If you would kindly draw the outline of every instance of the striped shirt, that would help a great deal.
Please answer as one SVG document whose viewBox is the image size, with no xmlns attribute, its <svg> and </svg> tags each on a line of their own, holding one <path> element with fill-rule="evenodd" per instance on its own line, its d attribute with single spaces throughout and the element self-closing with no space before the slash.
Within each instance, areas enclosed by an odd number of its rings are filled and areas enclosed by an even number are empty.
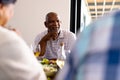
<svg viewBox="0 0 120 80">
<path fill-rule="evenodd" d="M 59 35 L 58 39 L 54 40 L 50 39 L 51 40 L 47 41 L 46 51 L 44 56 L 40 57 L 42 58 L 53 59 L 57 59 L 58 57 L 58 53 L 57 53 L 60 48 L 60 43 L 63 42 L 64 43 L 64 47 L 65 51 L 69 51 L 71 48 L 76 39 L 75 33 L 74 35 L 73 33 L 69 31 L 61 30 Z M 34 52 L 36 52 L 38 44 L 43 37 L 47 34 L 47 31 L 45 31 L 37 35 L 35 39 L 34 43 L 33 47 L 34 45 Z"/>
</svg>

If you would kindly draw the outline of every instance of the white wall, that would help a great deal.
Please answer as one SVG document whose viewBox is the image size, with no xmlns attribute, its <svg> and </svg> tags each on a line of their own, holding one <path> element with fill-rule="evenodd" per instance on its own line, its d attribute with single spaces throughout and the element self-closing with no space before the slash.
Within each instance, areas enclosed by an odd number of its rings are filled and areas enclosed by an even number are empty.
<svg viewBox="0 0 120 80">
<path fill-rule="evenodd" d="M 32 43 L 36 35 L 42 31 L 46 29 L 44 25 L 44 23 L 45 15 L 49 12 L 54 11 L 58 13 L 61 17 L 62 21 L 62 26 L 60 26 L 64 29 L 65 29 L 69 30 L 69 26 L 70 12 L 70 0 L 18 0 L 15 6 L 15 12 L 14 16 L 8 24 L 9 25 L 10 25 L 18 29 L 21 33 L 23 38 L 28 44 L 29 46 Z"/>
</svg>

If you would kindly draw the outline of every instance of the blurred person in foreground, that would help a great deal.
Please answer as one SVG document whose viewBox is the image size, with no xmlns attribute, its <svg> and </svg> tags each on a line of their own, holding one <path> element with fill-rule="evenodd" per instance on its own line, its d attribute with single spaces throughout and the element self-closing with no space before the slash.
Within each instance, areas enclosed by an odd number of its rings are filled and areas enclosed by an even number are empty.
<svg viewBox="0 0 120 80">
<path fill-rule="evenodd" d="M 5 26 L 6 24 L 10 19 L 13 15 L 14 11 L 14 5 L 16 1 L 17 0 L 0 0 L 0 80 L 46 80 L 46 76 L 45 75 L 42 67 L 38 62 L 36 58 L 34 56 L 32 52 L 24 41 L 24 40 L 19 37 L 16 33 L 11 30 L 7 29 Z"/>
<path fill-rule="evenodd" d="M 60 56 L 58 55 L 63 56 L 62 54 L 58 53 L 58 52 L 60 48 L 60 46 L 61 42 L 64 46 L 64 50 L 65 50 L 67 54 L 67 51 L 70 51 L 72 46 L 76 39 L 76 38 L 75 34 L 69 31 L 63 30 L 61 28 L 61 23 L 60 18 L 57 13 L 53 12 L 49 12 L 48 14 L 47 12 L 46 18 L 44 23 L 46 28 L 48 29 L 44 31 L 37 35 L 35 39 L 33 47 L 34 47 L 34 52 L 40 52 L 40 54 L 38 58 L 43 58 L 52 59 L 56 59 Z"/>
<path fill-rule="evenodd" d="M 80 34 L 73 48 L 69 57 L 66 62 L 65 66 L 63 68 L 57 76 L 55 80 L 120 80 L 120 43 L 120 11 L 116 11 L 106 15 L 103 17 L 97 20 L 92 23 L 81 33 Z"/>
</svg>

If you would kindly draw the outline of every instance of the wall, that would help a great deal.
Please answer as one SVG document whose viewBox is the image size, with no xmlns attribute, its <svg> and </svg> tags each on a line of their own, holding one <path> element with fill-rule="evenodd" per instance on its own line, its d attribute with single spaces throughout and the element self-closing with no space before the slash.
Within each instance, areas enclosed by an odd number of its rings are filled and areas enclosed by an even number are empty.
<svg viewBox="0 0 120 80">
<path fill-rule="evenodd" d="M 23 38 L 27 43 L 29 46 L 32 43 L 36 35 L 46 29 L 44 25 L 44 21 L 46 13 L 53 11 L 57 12 L 61 17 L 62 22 L 62 26 L 60 26 L 64 29 L 69 30 L 69 26 L 70 12 L 70 3 L 69 1 L 71 0 L 18 0 L 15 6 L 15 12 L 14 16 L 11 20 L 7 25 L 10 25 L 16 28 L 20 31 Z"/>
</svg>

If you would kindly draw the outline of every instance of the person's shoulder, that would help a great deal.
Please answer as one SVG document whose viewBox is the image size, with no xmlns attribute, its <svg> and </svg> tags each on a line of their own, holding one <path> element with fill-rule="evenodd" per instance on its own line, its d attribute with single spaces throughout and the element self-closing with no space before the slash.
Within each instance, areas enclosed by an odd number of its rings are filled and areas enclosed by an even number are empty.
<svg viewBox="0 0 120 80">
<path fill-rule="evenodd" d="M 1 38 L 0 44 L 1 44 L 5 43 L 9 41 L 9 42 L 12 41 L 16 41 L 14 40 L 18 41 L 21 40 L 19 36 L 14 32 L 4 28 L 0 27 L 0 40 Z"/>
<path fill-rule="evenodd" d="M 69 30 L 62 30 L 61 29 L 62 33 L 69 34 L 71 34 L 76 35 L 74 33 Z"/>
<path fill-rule="evenodd" d="M 72 32 L 68 30 L 61 30 L 62 33 L 64 37 L 68 38 L 72 38 L 76 39 L 76 35 Z"/>
<path fill-rule="evenodd" d="M 61 30 L 62 34 L 66 35 L 67 36 L 76 36 L 75 33 L 72 32 L 68 30 Z"/>
<path fill-rule="evenodd" d="M 0 27 L 0 38 L 14 38 L 12 37 L 17 35 L 13 32 L 7 29 Z"/>
</svg>

